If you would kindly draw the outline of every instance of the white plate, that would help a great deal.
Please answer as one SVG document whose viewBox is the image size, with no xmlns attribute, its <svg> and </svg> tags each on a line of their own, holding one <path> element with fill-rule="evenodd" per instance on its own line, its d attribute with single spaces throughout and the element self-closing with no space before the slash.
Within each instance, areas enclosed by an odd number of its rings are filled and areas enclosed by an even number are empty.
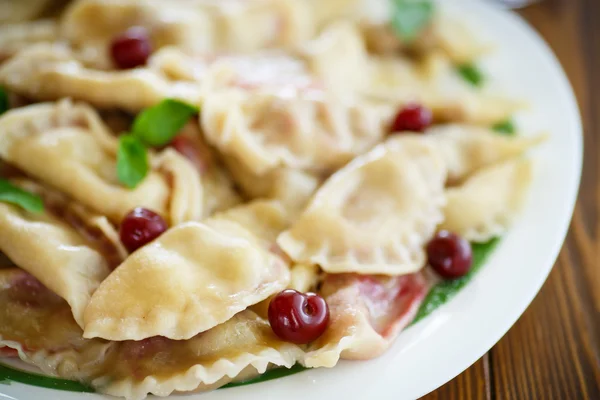
<svg viewBox="0 0 600 400">
<path fill-rule="evenodd" d="M 551 269 L 566 234 L 577 194 L 582 160 L 582 128 L 576 101 L 561 67 L 547 46 L 533 30 L 517 16 L 477 0 L 444 0 L 448 12 L 458 12 L 479 27 L 478 34 L 491 38 L 498 44 L 498 53 L 485 65 L 505 90 L 530 100 L 534 108 L 517 119 L 518 127 L 530 132 L 548 131 L 552 138 L 536 152 L 538 166 L 528 205 L 514 228 L 507 234 L 482 270 L 455 298 L 422 321 L 403 332 L 389 351 L 376 360 L 360 362 L 343 362 L 332 369 L 309 370 L 289 377 L 253 385 L 221 390 L 205 394 L 176 398 L 183 399 L 219 400 L 226 399 L 263 400 L 267 399 L 312 400 L 339 398 L 346 399 L 415 399 L 439 387 L 463 371 L 489 350 L 515 322 L 536 295 Z M 101 395 L 64 392 L 13 383 L 0 386 L 0 398 L 24 400 L 44 398 L 48 400 L 103 399 Z"/>
</svg>

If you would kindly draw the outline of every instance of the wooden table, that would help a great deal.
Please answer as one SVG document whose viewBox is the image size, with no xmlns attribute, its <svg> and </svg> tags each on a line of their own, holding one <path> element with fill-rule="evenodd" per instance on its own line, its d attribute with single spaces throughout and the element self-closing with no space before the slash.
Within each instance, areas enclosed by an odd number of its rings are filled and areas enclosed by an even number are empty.
<svg viewBox="0 0 600 400">
<path fill-rule="evenodd" d="M 541 291 L 525 313 L 499 343 L 466 371 L 450 382 L 422 399 L 428 400 L 515 399 L 600 400 L 600 164 L 597 159 L 600 155 L 600 0 L 545 0 L 520 12 L 544 37 L 554 50 L 566 71 L 578 97 L 585 128 L 585 142 L 584 169 L 579 198 L 569 234 L 553 270 Z"/>
</svg>

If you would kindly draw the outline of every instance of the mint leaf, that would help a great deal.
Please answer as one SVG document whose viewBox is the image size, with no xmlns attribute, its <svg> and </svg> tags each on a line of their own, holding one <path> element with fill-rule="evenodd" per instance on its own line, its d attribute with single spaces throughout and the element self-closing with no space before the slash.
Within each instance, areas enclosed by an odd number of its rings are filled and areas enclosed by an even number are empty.
<svg viewBox="0 0 600 400">
<path fill-rule="evenodd" d="M 131 189 L 135 188 L 144 178 L 148 171 L 148 160 L 146 148 L 138 138 L 130 134 L 126 134 L 119 137 L 119 146 L 117 154 L 117 174 L 119 181 Z"/>
<path fill-rule="evenodd" d="M 434 12 L 434 5 L 432 0 L 392 0 L 393 12 L 391 22 L 393 27 L 400 38 L 407 41 L 414 39 L 431 20 Z"/>
<path fill-rule="evenodd" d="M 16 205 L 28 211 L 35 212 L 42 212 L 44 209 L 44 205 L 42 200 L 39 196 L 26 191 L 16 186 L 4 179 L 0 179 L 0 202 L 8 203 Z"/>
<path fill-rule="evenodd" d="M 514 123 L 512 120 L 508 119 L 508 120 L 495 124 L 492 128 L 493 130 L 497 132 L 508 136 L 512 136 L 516 134 L 516 128 Z"/>
<path fill-rule="evenodd" d="M 167 99 L 154 106 L 146 109 L 138 115 L 133 124 L 132 133 L 148 146 L 157 147 L 167 145 L 179 132 L 192 116 L 198 112 L 198 108 L 177 100 Z"/>
<path fill-rule="evenodd" d="M 9 101 L 8 94 L 4 88 L 0 86 L 0 115 L 9 110 Z"/>
<path fill-rule="evenodd" d="M 470 63 L 468 64 L 464 64 L 457 67 L 457 71 L 462 77 L 465 80 L 474 86 L 481 87 L 484 83 L 485 79 L 484 75 L 481 71 L 476 65 Z"/>
</svg>

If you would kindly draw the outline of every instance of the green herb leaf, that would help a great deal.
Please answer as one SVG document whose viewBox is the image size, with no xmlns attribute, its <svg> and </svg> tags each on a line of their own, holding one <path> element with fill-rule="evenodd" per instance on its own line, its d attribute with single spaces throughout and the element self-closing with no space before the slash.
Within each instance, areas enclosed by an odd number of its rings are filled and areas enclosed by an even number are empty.
<svg viewBox="0 0 600 400">
<path fill-rule="evenodd" d="M 433 287 L 429 292 L 421 305 L 419 310 L 415 318 L 411 324 L 415 323 L 422 319 L 456 295 L 460 289 L 466 285 L 481 268 L 489 256 L 496 247 L 500 240 L 498 237 L 485 243 L 480 244 L 472 243 L 472 251 L 473 263 L 471 269 L 466 275 L 461 278 L 450 280 L 446 280 L 442 281 Z"/>
<path fill-rule="evenodd" d="M 412 40 L 420 33 L 422 29 L 426 27 L 433 17 L 434 11 L 434 5 L 432 0 L 393 0 L 392 26 L 401 39 L 408 41 Z"/>
<path fill-rule="evenodd" d="M 4 179 L 0 179 L 0 202 L 10 203 L 18 206 L 28 211 L 35 212 L 42 212 L 44 209 L 44 205 L 42 200 L 39 196 L 26 191 L 16 186 Z"/>
<path fill-rule="evenodd" d="M 119 137 L 119 146 L 117 154 L 117 174 L 119 181 L 131 189 L 136 187 L 144 178 L 148 171 L 148 160 L 146 148 L 138 138 L 130 134 L 126 134 Z"/>
<path fill-rule="evenodd" d="M 484 75 L 481 71 L 476 65 L 470 63 L 468 64 L 464 64 L 457 67 L 457 71 L 463 78 L 465 80 L 474 86 L 481 87 L 484 83 L 485 79 Z"/>
<path fill-rule="evenodd" d="M 0 86 L 0 115 L 9 110 L 9 101 L 8 94 L 4 88 Z"/>
<path fill-rule="evenodd" d="M 258 383 L 280 378 L 298 373 L 308 369 L 299 364 L 296 364 L 290 368 L 283 367 L 279 367 L 268 370 L 262 374 L 253 378 L 244 381 L 232 382 L 228 384 L 221 387 L 220 389 L 227 388 L 242 386 Z"/>
<path fill-rule="evenodd" d="M 58 390 L 77 392 L 94 392 L 93 388 L 90 387 L 78 382 L 56 378 L 18 369 L 14 367 L 2 364 L 0 364 L 0 383 L 10 384 L 11 381 L 20 382 L 28 385 L 53 389 Z"/>
<path fill-rule="evenodd" d="M 514 123 L 512 120 L 508 119 L 508 120 L 495 124 L 492 128 L 493 130 L 497 132 L 508 136 L 512 136 L 516 134 L 516 128 Z"/>
<path fill-rule="evenodd" d="M 198 108 L 177 100 L 167 99 L 156 105 L 145 110 L 138 115 L 133 124 L 132 133 L 148 146 L 158 147 L 166 145 L 175 137 L 192 116 L 198 112 Z"/>
</svg>

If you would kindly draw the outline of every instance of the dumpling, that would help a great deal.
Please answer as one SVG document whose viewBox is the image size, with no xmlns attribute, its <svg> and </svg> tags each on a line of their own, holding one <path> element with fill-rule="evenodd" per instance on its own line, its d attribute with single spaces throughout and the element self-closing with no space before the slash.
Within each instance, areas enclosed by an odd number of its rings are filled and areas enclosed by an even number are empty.
<svg viewBox="0 0 600 400">
<path fill-rule="evenodd" d="M 102 375 L 93 380 L 93 386 L 101 392 L 115 396 L 123 396 L 129 399 L 140 399 L 150 393 L 165 397 L 175 391 L 200 391 L 214 389 L 233 380 L 245 380 L 262 373 L 272 366 L 284 366 L 290 369 L 302 355 L 302 350 L 294 344 L 283 342 L 274 335 L 268 322 L 249 310 L 245 310 L 234 316 L 228 321 L 190 339 L 177 341 L 159 337 L 150 338 L 140 342 L 126 341 L 121 344 L 116 358 L 106 365 L 106 369 Z"/>
<path fill-rule="evenodd" d="M 172 193 L 169 202 L 169 213 L 170 220 L 174 224 L 181 222 L 200 219 L 203 206 L 203 187 L 200 180 L 198 171 L 192 166 L 188 160 L 175 150 L 167 148 L 157 155 L 154 161 L 155 168 L 166 176 Z"/>
<path fill-rule="evenodd" d="M 308 94 L 301 94 L 293 98 L 282 97 L 272 94 L 231 89 L 209 94 L 203 104 L 203 111 L 201 117 L 202 127 L 209 142 L 225 154 L 240 161 L 251 173 L 260 175 L 278 167 L 285 167 L 318 171 L 325 171 L 337 168 L 355 156 L 369 149 L 383 137 L 394 110 L 384 105 L 362 102 L 350 105 L 344 105 L 331 99 L 314 99 Z"/>
<path fill-rule="evenodd" d="M 445 166 L 434 145 L 418 136 L 403 135 L 392 139 L 359 157 L 330 177 L 316 193 L 297 221 L 276 239 L 279 245 L 295 262 L 317 264 L 328 273 L 356 272 L 363 274 L 377 274 L 396 275 L 414 272 L 422 268 L 425 262 L 423 247 L 443 219 Z"/>
<path fill-rule="evenodd" d="M 12 183 L 31 193 L 40 196 L 48 213 L 60 220 L 76 231 L 81 237 L 87 241 L 89 246 L 101 253 L 111 270 L 115 268 L 127 257 L 128 253 L 121 242 L 116 227 L 106 217 L 93 212 L 88 208 L 59 192 L 48 187 L 19 176 L 11 179 Z"/>
<path fill-rule="evenodd" d="M 422 52 L 440 50 L 456 65 L 466 64 L 473 62 L 490 51 L 492 46 L 481 39 L 481 37 L 475 33 L 477 29 L 466 24 L 464 20 L 454 17 L 445 16 L 442 14 L 437 16 L 431 24 L 429 29 L 424 32 L 424 34 L 417 38 L 415 42 L 412 46 Z"/>
<path fill-rule="evenodd" d="M 104 361 L 116 344 L 102 340 L 84 340 L 81 335 L 82 331 L 73 318 L 69 305 L 61 298 L 48 289 L 37 279 L 23 270 L 14 268 L 0 270 L 0 304 L 0 351 L 3 347 L 16 350 L 22 360 L 41 369 L 44 373 L 75 380 L 83 380 L 89 376 L 100 372 Z"/>
<path fill-rule="evenodd" d="M 368 56 L 364 41 L 356 25 L 346 21 L 341 22 L 335 22 L 328 26 L 319 36 L 303 45 L 299 51 L 299 56 L 303 59 L 308 71 L 322 83 L 328 92 L 341 99 L 355 95 L 355 91 L 362 88 L 369 83 L 365 72 L 368 61 Z"/>
<path fill-rule="evenodd" d="M 66 303 L 25 272 L 17 269 L 0 270 L 0 301 L 4 305 L 0 311 L 0 350 L 5 346 L 18 350 L 18 355 L 26 362 L 42 369 L 45 373 L 63 378 L 81 381 L 100 392 L 133 400 L 141 399 L 150 393 L 165 396 L 175 391 L 188 391 L 209 390 L 221 386 L 234 379 L 238 380 L 250 378 L 264 372 L 270 366 L 292 367 L 303 354 L 297 345 L 280 341 L 272 332 L 268 322 L 247 310 L 237 314 L 228 321 L 188 340 L 173 340 L 162 337 L 154 337 L 139 341 L 110 342 L 99 339 L 84 339 L 80 328 L 73 321 Z"/>
<path fill-rule="evenodd" d="M 196 53 L 186 52 L 174 47 L 166 47 L 155 53 L 148 61 L 148 68 L 177 81 L 202 82 L 209 88 L 214 87 L 237 87 L 246 90 L 259 90 L 291 94 L 301 90 L 322 90 L 323 83 L 310 73 L 308 66 L 304 59 L 297 54 L 279 49 L 267 50 L 249 54 L 241 53 L 228 54 Z"/>
<path fill-rule="evenodd" d="M 208 145 L 199 127 L 198 121 L 191 121 L 182 129 L 177 137 L 172 141 L 171 146 L 195 166 L 200 177 L 202 187 L 203 197 L 202 201 L 203 207 L 203 217 L 211 216 L 213 213 L 226 210 L 240 203 L 241 200 L 234 187 L 234 183 L 226 168 L 222 165 L 222 161 L 215 150 Z M 184 179 L 182 183 L 189 184 Z"/>
<path fill-rule="evenodd" d="M 285 288 L 289 280 L 289 271 L 282 260 L 262 247 L 259 241 L 249 232 L 238 224 L 230 221 L 212 221 L 210 225 L 194 222 L 184 223 L 170 229 L 154 241 L 130 255 L 97 289 L 85 312 L 85 338 L 100 337 L 112 340 L 139 340 L 158 335 L 178 340 L 186 339 L 226 321 L 238 312 Z"/>
<path fill-rule="evenodd" d="M 485 242 L 504 233 L 518 214 L 526 199 L 527 190 L 532 180 L 532 162 L 528 159 L 514 159 L 478 171 L 459 186 L 448 188 L 446 192 L 447 202 L 444 212 L 445 219 L 439 228 L 455 232 L 471 242 Z"/>
<path fill-rule="evenodd" d="M 148 67 L 174 80 L 189 81 L 207 81 L 210 71 L 218 78 L 216 84 L 235 87 L 250 91 L 257 91 L 275 93 L 282 97 L 293 97 L 296 92 L 308 92 L 315 97 L 322 96 L 323 90 L 340 97 L 352 97 L 353 92 L 365 82 L 364 75 L 367 59 L 367 55 L 362 38 L 354 25 L 340 22 L 329 27 L 316 38 L 291 49 L 268 49 L 249 54 L 245 53 L 196 53 L 175 47 L 164 48 L 157 52 L 149 59 Z"/>
<path fill-rule="evenodd" d="M 373 56 L 369 58 L 369 65 L 366 73 L 369 77 L 368 83 L 363 91 L 364 96 L 381 101 L 391 102 L 401 105 L 409 103 L 421 103 L 432 110 L 436 119 L 440 121 L 445 121 L 471 123 L 489 126 L 506 120 L 523 107 L 523 103 L 508 98 L 489 93 L 485 88 L 477 88 L 464 81 L 455 70 L 455 67 L 446 56 L 435 52 L 428 55 L 424 60 L 419 62 L 395 56 Z"/>
<path fill-rule="evenodd" d="M 146 28 L 154 48 L 159 49 L 166 46 L 173 46 L 196 53 L 237 52 L 249 52 L 268 47 L 283 47 L 292 46 L 310 37 L 314 29 L 302 3 L 291 0 L 253 0 L 241 2 L 237 0 L 166 0 L 81 0 L 74 3 L 65 13 L 61 22 L 61 36 L 84 53 L 95 55 L 97 67 L 110 68 L 112 63 L 106 56 L 110 42 L 117 36 L 133 26 Z"/>
<path fill-rule="evenodd" d="M 78 324 L 83 325 L 83 314 L 92 294 L 109 273 L 109 266 L 102 254 L 95 250 L 90 242 L 86 240 L 73 228 L 62 222 L 48 211 L 41 213 L 28 212 L 6 203 L 0 203 L 0 251 L 7 255 L 15 264 L 32 274 L 45 285 L 67 301 Z"/>
<path fill-rule="evenodd" d="M 448 168 L 448 179 L 452 182 L 458 181 L 482 168 L 519 156 L 529 149 L 545 140 L 545 135 L 533 137 L 512 137 L 501 135 L 489 129 L 475 126 L 459 125 L 440 125 L 427 130 L 426 136 L 436 143 Z"/>
<path fill-rule="evenodd" d="M 455 65 L 471 63 L 487 53 L 491 46 L 480 39 L 471 27 L 465 25 L 463 21 L 443 15 L 438 15 L 413 41 L 407 42 L 401 39 L 389 23 L 383 24 L 364 20 L 361 26 L 369 50 L 375 54 L 399 54 L 403 49 L 407 53 L 415 53 L 421 55 L 437 51 L 441 52 Z"/>
<path fill-rule="evenodd" d="M 242 163 L 231 157 L 225 157 L 224 160 L 233 178 L 245 196 L 251 199 L 263 198 L 279 200 L 291 213 L 296 213 L 302 210 L 321 183 L 323 179 L 313 173 L 296 169 L 288 168 L 279 168 L 272 170 L 265 174 L 259 175 L 251 173 Z"/>
<path fill-rule="evenodd" d="M 39 43 L 49 43 L 58 39 L 58 27 L 55 21 L 47 19 L 30 22 L 15 23 L 9 24 L 4 24 L 0 25 L 0 62 L 10 57 L 27 46 Z"/>
<path fill-rule="evenodd" d="M 395 338 L 414 318 L 429 289 L 429 284 L 422 272 L 398 277 L 366 276 L 351 274 L 327 275 L 322 285 L 321 292 L 328 304 L 330 312 L 330 321 L 326 332 L 310 345 L 302 362 L 306 367 L 332 367 L 341 359 L 370 359 L 381 355 L 391 344 Z"/>
<path fill-rule="evenodd" d="M 267 53 L 254 57 L 227 57 L 215 63 L 221 68 L 227 66 L 234 72 L 228 90 L 221 87 L 207 91 L 202 107 L 202 126 L 209 142 L 225 154 L 236 159 L 253 174 L 260 175 L 279 167 L 317 171 L 330 171 L 339 167 L 355 156 L 364 152 L 381 140 L 395 111 L 394 107 L 383 103 L 366 101 L 356 93 L 367 83 L 364 72 L 367 61 L 363 43 L 352 25 L 341 23 L 333 26 L 294 53 Z"/>
<path fill-rule="evenodd" d="M 37 18 L 50 6 L 53 1 L 51 0 L 21 0 L 17 1 L 2 1 L 0 4 L 0 23 L 13 22 L 20 22 Z"/>
<path fill-rule="evenodd" d="M 85 55 L 78 54 L 64 44 L 40 44 L 28 47 L 0 66 L 0 84 L 13 92 L 39 100 L 55 100 L 68 97 L 78 100 L 82 100 L 101 108 L 118 108 L 136 112 L 156 104 L 165 98 L 174 98 L 193 104 L 199 104 L 203 90 L 194 82 L 173 81 L 155 71 L 143 68 L 123 71 L 104 71 L 90 68 L 85 63 Z M 128 90 L 122 90 L 125 86 Z"/>
<path fill-rule="evenodd" d="M 117 140 L 106 127 L 92 109 L 82 104 L 72 104 L 68 100 L 55 103 L 38 104 L 8 112 L 0 118 L 0 157 L 32 176 L 45 183 L 50 184 L 91 209 L 107 217 L 118 224 L 122 217 L 135 207 L 142 206 L 158 212 L 173 224 L 200 218 L 202 211 L 200 179 L 194 167 L 177 153 L 149 160 L 154 167 L 137 187 L 131 190 L 121 185 L 117 180 L 116 165 Z M 167 168 L 174 159 L 177 164 L 177 171 Z M 170 174 L 162 173 L 166 168 Z M 176 184 L 171 187 L 170 179 Z M 181 180 L 189 180 L 184 185 Z"/>
<path fill-rule="evenodd" d="M 295 51 L 265 51 L 250 55 L 191 56 L 178 49 L 164 49 L 150 59 L 150 67 L 173 79 L 197 83 L 203 87 L 202 128 L 208 141 L 223 153 L 237 159 L 253 174 L 262 174 L 279 166 L 294 168 L 322 170 L 337 168 L 355 155 L 365 151 L 381 139 L 395 110 L 387 105 L 364 101 L 356 97 L 356 88 L 360 87 L 364 77 L 362 65 L 366 63 L 366 54 L 360 38 L 351 25 L 339 24 L 329 29 L 318 38 Z"/>
</svg>

